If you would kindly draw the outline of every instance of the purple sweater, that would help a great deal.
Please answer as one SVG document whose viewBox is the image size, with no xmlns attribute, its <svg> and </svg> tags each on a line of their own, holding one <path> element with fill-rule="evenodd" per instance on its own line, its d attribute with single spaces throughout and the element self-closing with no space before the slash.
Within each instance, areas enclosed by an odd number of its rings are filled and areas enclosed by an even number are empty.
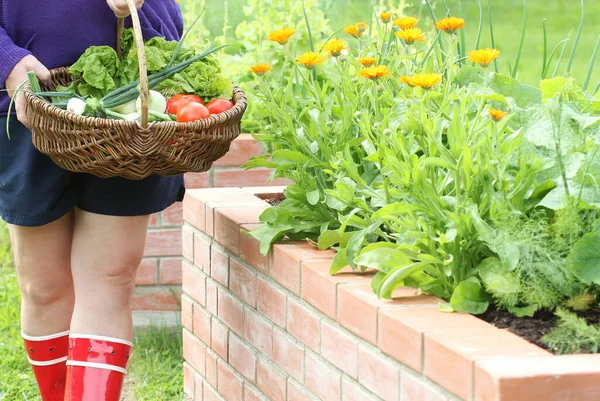
<svg viewBox="0 0 600 401">
<path fill-rule="evenodd" d="M 117 19 L 104 0 L 0 0 L 0 89 L 4 89 L 7 78 L 16 64 L 26 55 L 33 54 L 49 69 L 72 65 L 84 52 L 89 46 L 106 45 L 116 48 L 116 27 Z M 146 0 L 140 14 L 145 40 L 157 36 L 163 36 L 168 40 L 180 39 L 183 29 L 181 10 L 174 0 Z M 5 92 L 0 92 L 0 115 L 6 115 L 9 99 Z M 129 18 L 126 26 L 132 26 Z"/>
</svg>

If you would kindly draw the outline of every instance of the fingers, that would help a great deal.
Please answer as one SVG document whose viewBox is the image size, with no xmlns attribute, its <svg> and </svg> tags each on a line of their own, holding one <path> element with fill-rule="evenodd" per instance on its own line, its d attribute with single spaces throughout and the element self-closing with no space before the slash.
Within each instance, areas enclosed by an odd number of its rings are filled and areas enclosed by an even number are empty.
<svg viewBox="0 0 600 401">
<path fill-rule="evenodd" d="M 37 59 L 36 62 L 31 66 L 31 70 L 33 70 L 40 81 L 41 81 L 46 84 L 52 83 L 51 82 L 51 74 L 49 70 L 40 62 Z"/>
<path fill-rule="evenodd" d="M 117 17 L 122 18 L 126 17 L 130 15 L 130 11 L 128 5 L 127 0 L 107 0 L 107 4 L 113 11 Z M 144 0 L 134 0 L 137 9 L 141 9 L 144 3 Z"/>
<path fill-rule="evenodd" d="M 15 96 L 15 105 L 17 114 L 17 118 L 23 125 L 29 129 L 31 128 L 30 126 L 26 108 L 27 108 L 25 98 L 23 92 L 18 92 Z"/>
</svg>

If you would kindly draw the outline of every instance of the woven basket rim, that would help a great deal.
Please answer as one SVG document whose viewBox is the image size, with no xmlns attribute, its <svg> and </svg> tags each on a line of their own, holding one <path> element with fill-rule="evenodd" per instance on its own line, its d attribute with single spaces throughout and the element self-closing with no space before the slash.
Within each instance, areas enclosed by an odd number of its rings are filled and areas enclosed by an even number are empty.
<svg viewBox="0 0 600 401">
<path fill-rule="evenodd" d="M 41 99 L 37 96 L 29 91 L 30 87 L 27 83 L 23 89 L 27 103 L 40 108 L 45 108 L 59 119 L 70 123 L 92 127 L 104 127 L 108 125 L 115 127 L 132 128 L 137 126 L 140 130 L 144 129 L 140 121 L 130 121 L 84 116 L 78 115 L 55 106 Z M 150 122 L 147 129 L 154 127 L 175 127 L 175 131 L 208 130 L 218 125 L 226 123 L 229 120 L 244 114 L 247 106 L 247 102 L 244 91 L 233 83 L 233 97 L 231 101 L 234 103 L 234 107 L 220 114 L 212 115 L 208 118 L 193 122 L 185 123 L 164 121 Z M 66 67 L 60 67 L 50 71 L 52 75 L 61 76 L 67 75 L 71 78 L 73 78 Z"/>
</svg>

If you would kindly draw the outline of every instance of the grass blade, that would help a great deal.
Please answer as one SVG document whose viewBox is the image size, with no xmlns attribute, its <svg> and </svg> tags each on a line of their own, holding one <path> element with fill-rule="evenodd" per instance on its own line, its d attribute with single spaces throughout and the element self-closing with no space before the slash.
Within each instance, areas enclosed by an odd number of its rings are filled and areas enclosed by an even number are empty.
<svg viewBox="0 0 600 401">
<path fill-rule="evenodd" d="M 563 59 L 565 50 L 566 50 L 566 45 L 567 41 L 564 41 L 564 45 L 563 46 L 560 54 L 559 59 L 557 62 L 557 64 L 552 77 L 556 77 L 558 73 L 558 71 Z M 570 40 L 570 35 L 569 38 Z"/>
<path fill-rule="evenodd" d="M 600 45 L 600 36 L 599 36 L 596 43 L 590 62 L 586 76 L 583 86 L 583 90 L 586 91 L 589 85 L 597 56 Z"/>
<path fill-rule="evenodd" d="M 585 1 L 581 0 L 581 19 L 578 32 L 570 55 L 566 70 L 566 74 L 568 75 L 570 74 L 576 51 L 582 34 L 584 23 L 585 14 L 584 9 L 584 2 Z"/>
<path fill-rule="evenodd" d="M 442 0 L 444 6 L 446 10 L 446 17 L 449 17 L 451 12 L 450 9 L 447 4 L 446 0 Z"/>
<path fill-rule="evenodd" d="M 549 70 L 555 55 L 558 50 L 561 46 L 566 46 L 566 43 L 570 40 L 570 36 L 557 44 L 550 55 L 550 56 L 546 65 L 544 75 L 543 73 L 542 79 L 546 79 Z"/>
<path fill-rule="evenodd" d="M 176 49 L 173 55 L 166 68 L 168 68 L 172 66 L 176 59 L 181 49 L 186 38 L 193 28 L 201 18 L 204 12 L 203 8 L 198 16 L 192 23 L 186 31 L 180 40 Z"/>
<path fill-rule="evenodd" d="M 523 49 L 525 39 L 527 23 L 527 0 L 523 0 L 524 10 L 524 16 L 523 27 L 518 48 L 517 54 L 512 72 L 512 78 L 516 78 L 518 70 Z"/>
<path fill-rule="evenodd" d="M 437 18 L 429 0 L 425 0 L 425 2 L 429 10 L 434 25 L 434 27 L 437 21 Z M 442 52 L 445 52 L 443 42 L 440 38 L 440 35 L 436 35 L 436 43 L 437 41 Z"/>
<path fill-rule="evenodd" d="M 548 41 L 547 34 L 546 19 L 543 19 L 543 44 L 544 48 L 543 57 L 543 63 L 542 68 L 541 79 L 544 79 L 545 74 L 547 65 L 548 57 Z"/>
<path fill-rule="evenodd" d="M 600 81 L 599 81 L 596 86 L 592 94 L 592 95 L 596 95 L 600 90 Z"/>
<path fill-rule="evenodd" d="M 461 61 L 461 65 L 464 64 L 464 60 L 466 55 L 466 36 L 465 31 L 466 30 L 462 29 L 460 30 L 461 34 L 459 48 Z M 462 0 L 458 0 L 459 12 L 460 17 L 464 19 L 464 15 L 462 7 Z"/>
<path fill-rule="evenodd" d="M 305 5 L 305 0 L 302 0 L 302 4 L 303 12 L 309 38 L 310 46 L 312 52 L 315 52 L 315 46 L 312 31 L 308 17 L 308 16 Z M 316 81 L 317 77 L 317 73 L 316 69 L 312 69 L 314 70 L 312 71 L 314 80 Z"/>
<path fill-rule="evenodd" d="M 491 4 L 491 0 L 488 0 L 488 11 L 489 23 L 490 29 L 491 43 L 492 48 L 496 48 L 495 43 L 495 39 L 493 27 L 492 12 Z M 495 71 L 497 74 L 499 70 L 498 67 L 497 58 L 495 61 L 494 59 L 494 65 Z"/>
<path fill-rule="evenodd" d="M 479 49 L 480 44 L 483 30 L 483 10 L 481 0 L 478 0 L 479 18 L 478 32 L 476 41 L 475 50 Z"/>
</svg>

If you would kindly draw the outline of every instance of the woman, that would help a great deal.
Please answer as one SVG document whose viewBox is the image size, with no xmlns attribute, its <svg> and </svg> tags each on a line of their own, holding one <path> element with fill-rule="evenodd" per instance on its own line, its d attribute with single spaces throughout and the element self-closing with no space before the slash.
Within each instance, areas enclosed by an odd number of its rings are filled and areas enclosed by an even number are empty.
<svg viewBox="0 0 600 401">
<path fill-rule="evenodd" d="M 9 225 L 22 295 L 21 325 L 28 357 L 33 367 L 43 401 L 118 401 L 132 344 L 132 321 L 130 308 L 136 270 L 143 255 L 148 215 L 161 211 L 183 198 L 183 177 L 153 177 L 139 181 L 130 181 L 120 178 L 102 179 L 86 174 L 76 174 L 61 169 L 33 148 L 22 93 L 10 94 L 15 97 L 17 119 L 10 117 L 11 140 L 5 131 L 9 97 L 0 95 L 0 215 Z M 36 0 L 0 0 L 0 87 L 13 90 L 26 80 L 28 71 L 34 71 L 42 82 L 50 79 L 49 69 L 73 64 L 90 45 L 116 45 L 117 17 L 127 17 L 130 11 L 125 0 L 70 0 L 58 1 Z M 183 31 L 181 12 L 174 0 L 136 0 L 145 38 L 161 35 L 172 41 L 178 39 Z"/>
</svg>

